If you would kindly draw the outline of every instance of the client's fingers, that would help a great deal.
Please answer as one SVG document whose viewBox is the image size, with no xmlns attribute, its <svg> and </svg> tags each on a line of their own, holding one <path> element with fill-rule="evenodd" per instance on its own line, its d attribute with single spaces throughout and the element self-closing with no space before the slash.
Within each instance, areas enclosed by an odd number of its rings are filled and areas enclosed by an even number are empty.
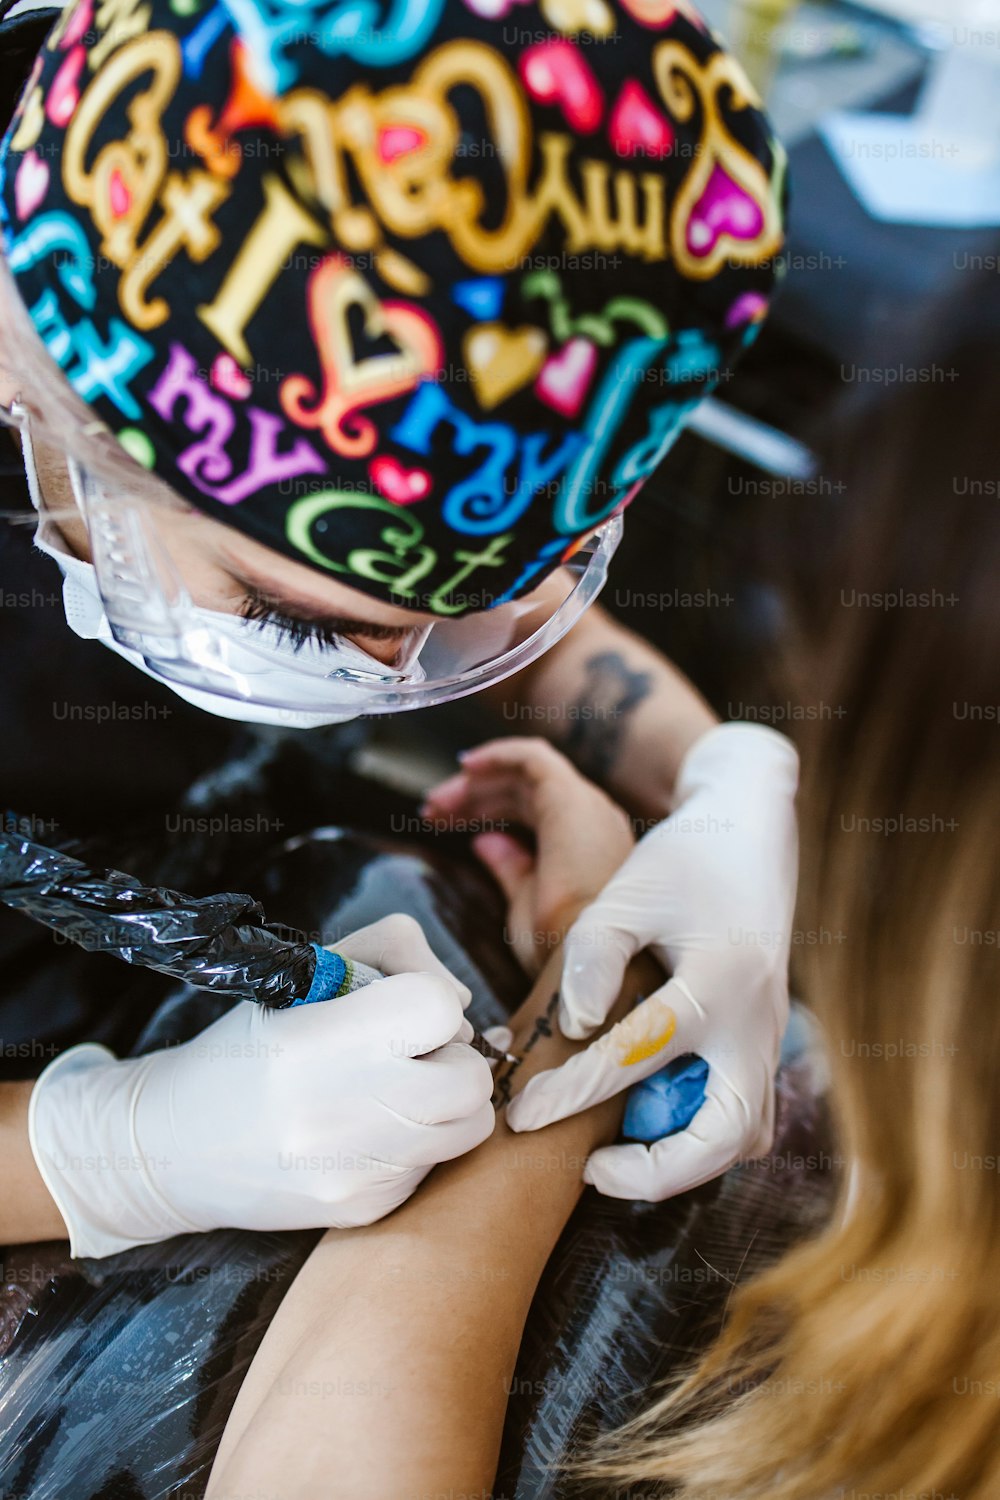
<svg viewBox="0 0 1000 1500">
<path fill-rule="evenodd" d="M 593 795 L 600 795 L 553 745 L 540 738 L 512 737 L 487 743 L 461 754 L 462 770 L 430 790 L 425 805 L 428 812 L 450 817 L 488 814 L 497 820 L 501 815 L 534 827 L 538 816 L 538 796 L 560 786 L 569 790 L 576 784 L 588 787 Z"/>
<path fill-rule="evenodd" d="M 428 789 L 424 798 L 423 808 L 425 812 L 433 805 L 442 815 L 456 811 L 468 791 L 469 779 L 463 771 L 459 770 Z"/>
<path fill-rule="evenodd" d="M 473 848 L 476 855 L 497 881 L 508 902 L 513 902 L 523 882 L 535 869 L 535 858 L 519 840 L 508 834 L 500 832 L 489 832 L 477 835 L 473 840 Z"/>
<path fill-rule="evenodd" d="M 570 760 L 547 740 L 540 737 L 511 736 L 493 740 L 463 752 L 460 757 L 464 772 L 478 774 L 504 769 L 519 772 L 535 783 L 556 776 L 569 780 L 581 776 Z"/>
<path fill-rule="evenodd" d="M 509 823 L 521 823 L 531 827 L 534 820 L 533 790 L 523 777 L 512 771 L 503 770 L 495 774 L 486 773 L 479 775 L 460 773 L 429 793 L 421 810 L 424 817 L 434 821 L 440 820 L 448 824 L 461 823 L 467 827 L 471 824 L 503 826 Z"/>
</svg>

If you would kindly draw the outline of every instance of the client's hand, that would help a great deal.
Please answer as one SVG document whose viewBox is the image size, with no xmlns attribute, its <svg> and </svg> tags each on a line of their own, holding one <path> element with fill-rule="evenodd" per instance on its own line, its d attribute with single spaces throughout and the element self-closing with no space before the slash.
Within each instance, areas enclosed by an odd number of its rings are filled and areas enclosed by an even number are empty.
<svg viewBox="0 0 1000 1500">
<path fill-rule="evenodd" d="M 580 910 L 597 895 L 630 853 L 634 840 L 627 815 L 599 788 L 579 773 L 549 742 L 539 738 L 507 738 L 487 743 L 461 755 L 462 771 L 430 791 L 423 811 L 431 818 L 495 825 L 473 838 L 473 849 L 501 886 L 508 902 L 508 939 L 526 972 L 536 975 Z M 534 837 L 534 851 L 506 825 L 518 825 Z"/>
</svg>

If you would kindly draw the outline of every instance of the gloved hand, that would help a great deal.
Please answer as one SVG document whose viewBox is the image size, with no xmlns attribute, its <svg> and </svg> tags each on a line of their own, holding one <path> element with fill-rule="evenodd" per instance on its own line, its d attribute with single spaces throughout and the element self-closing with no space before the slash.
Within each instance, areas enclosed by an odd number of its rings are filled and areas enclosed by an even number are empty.
<svg viewBox="0 0 1000 1500">
<path fill-rule="evenodd" d="M 266 1230 L 370 1224 L 402 1204 L 436 1163 L 459 1156 L 488 1138 L 494 1126 L 491 1066 L 467 1044 L 473 1029 L 462 1013 L 470 992 L 435 958 L 417 922 L 393 915 L 336 944 L 337 951 L 393 975 L 340 999 L 275 1012 L 245 1000 L 187 1043 L 133 1059 L 118 1059 L 105 1047 L 87 1043 L 60 1056 L 41 1074 L 30 1099 L 29 1132 L 36 1163 L 68 1227 L 72 1255 L 100 1256 L 187 1232 L 232 1227 Z"/>
<path fill-rule="evenodd" d="M 798 761 L 790 741 L 767 727 L 727 723 L 706 732 L 689 751 L 678 774 L 673 815 L 647 832 L 599 897 L 581 913 L 566 939 L 559 1019 L 564 1035 L 585 1038 L 605 1019 L 619 992 L 627 963 L 648 946 L 673 977 L 605 1035 L 558 1069 L 535 1076 L 508 1108 L 507 1121 L 515 1131 L 533 1130 L 612 1096 L 686 1053 L 699 1054 L 710 1066 L 705 1103 L 686 1130 L 653 1143 L 610 1146 L 591 1154 L 584 1179 L 609 1196 L 659 1201 L 713 1179 L 740 1158 L 766 1153 L 773 1138 L 774 1080 L 788 1008 L 787 973 L 797 874 L 797 844 L 794 808 Z"/>
</svg>

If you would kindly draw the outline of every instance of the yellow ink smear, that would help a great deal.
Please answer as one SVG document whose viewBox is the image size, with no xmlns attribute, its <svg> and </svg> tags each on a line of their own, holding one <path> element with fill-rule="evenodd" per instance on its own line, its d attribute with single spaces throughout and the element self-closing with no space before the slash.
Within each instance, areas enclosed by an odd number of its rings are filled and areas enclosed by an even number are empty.
<svg viewBox="0 0 1000 1500">
<path fill-rule="evenodd" d="M 616 1028 L 615 1038 L 620 1047 L 619 1066 L 626 1067 L 650 1058 L 667 1046 L 676 1031 L 676 1016 L 670 1007 L 662 1000 L 650 1000 L 641 1006 Z"/>
</svg>

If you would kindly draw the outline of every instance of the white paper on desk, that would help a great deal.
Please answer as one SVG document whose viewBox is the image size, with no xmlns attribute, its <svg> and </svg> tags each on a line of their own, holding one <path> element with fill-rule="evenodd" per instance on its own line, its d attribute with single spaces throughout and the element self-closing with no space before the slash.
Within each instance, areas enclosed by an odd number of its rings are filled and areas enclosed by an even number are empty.
<svg viewBox="0 0 1000 1500">
<path fill-rule="evenodd" d="M 826 117 L 819 126 L 820 134 L 860 202 L 872 217 L 887 222 L 912 223 L 937 227 L 984 228 L 1000 224 L 1000 162 L 974 163 L 960 141 L 948 142 L 938 133 L 930 133 L 920 118 L 838 111 Z"/>
<path fill-rule="evenodd" d="M 995 0 L 858 0 L 862 8 L 917 25 L 928 22 L 937 22 L 954 26 L 961 23 L 988 25 L 995 17 Z"/>
</svg>

